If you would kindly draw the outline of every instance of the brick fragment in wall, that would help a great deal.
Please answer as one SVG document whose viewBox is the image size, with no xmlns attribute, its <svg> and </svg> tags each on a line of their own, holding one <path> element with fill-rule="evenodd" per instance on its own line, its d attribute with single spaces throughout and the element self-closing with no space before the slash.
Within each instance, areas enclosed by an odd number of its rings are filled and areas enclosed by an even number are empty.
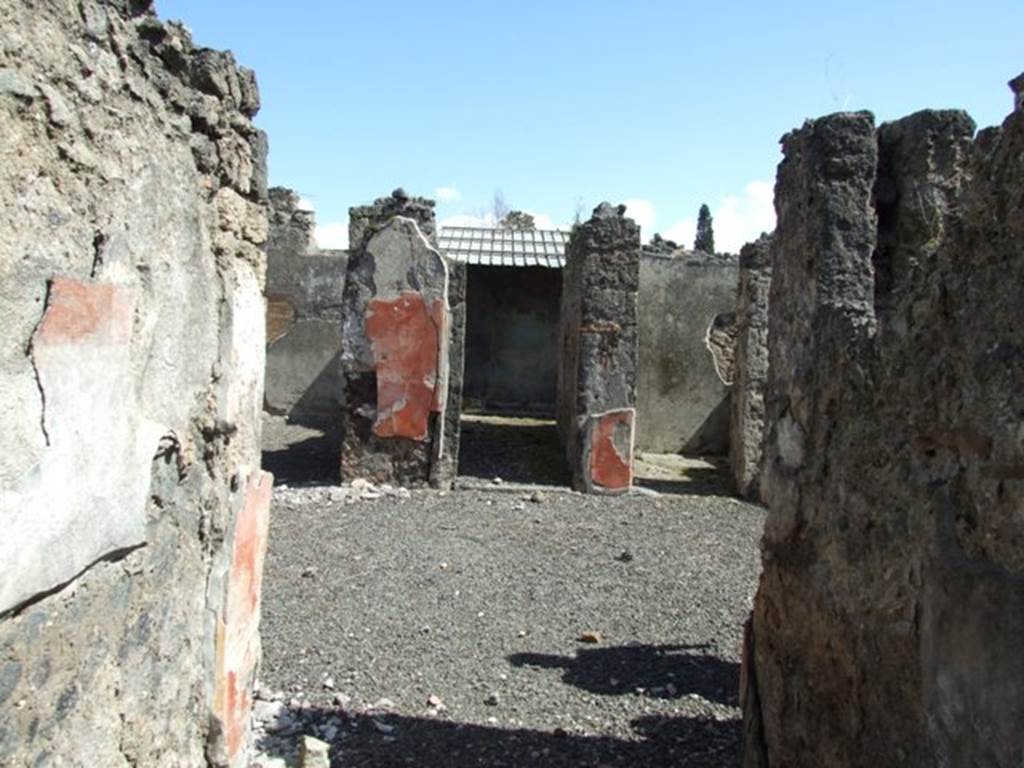
<svg viewBox="0 0 1024 768">
<path fill-rule="evenodd" d="M 276 294 L 267 294 L 267 309 L 266 324 L 267 344 L 270 345 L 287 334 L 294 324 L 296 319 L 296 309 L 293 301 L 287 296 Z"/>
</svg>

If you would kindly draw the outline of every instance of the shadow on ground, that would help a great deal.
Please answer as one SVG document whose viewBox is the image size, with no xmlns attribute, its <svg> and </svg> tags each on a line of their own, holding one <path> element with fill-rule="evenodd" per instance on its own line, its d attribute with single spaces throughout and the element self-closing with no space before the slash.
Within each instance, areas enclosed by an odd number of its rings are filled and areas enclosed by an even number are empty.
<svg viewBox="0 0 1024 768">
<path fill-rule="evenodd" d="M 738 706 L 739 664 L 704 653 L 687 653 L 696 650 L 707 650 L 708 646 L 676 645 L 639 645 L 579 649 L 575 657 L 533 653 L 515 654 L 507 657 L 512 665 L 562 670 L 562 680 L 567 684 L 599 695 L 625 695 L 637 693 L 658 698 L 674 699 L 690 694 L 731 706 Z"/>
<path fill-rule="evenodd" d="M 635 464 L 635 485 L 664 494 L 709 496 L 734 496 L 734 486 L 727 458 L 719 457 L 689 458 L 673 454 L 654 454 L 640 453 Z"/>
<path fill-rule="evenodd" d="M 337 485 L 340 480 L 339 458 L 340 454 L 340 442 L 338 437 L 327 434 L 307 438 L 276 449 L 264 450 L 262 454 L 262 468 L 274 474 L 276 485 L 286 484 L 291 486 L 324 485 Z"/>
<path fill-rule="evenodd" d="M 636 739 L 569 733 L 559 729 L 544 731 L 464 724 L 445 720 L 443 712 L 435 717 L 409 717 L 386 713 L 341 715 L 341 731 L 331 742 L 331 768 L 384 768 L 414 766 L 418 768 L 521 768 L 525 766 L 544 766 L 548 768 L 627 766 L 644 766 L 648 768 L 734 768 L 740 763 L 741 720 L 720 721 L 702 718 L 653 716 L 634 719 L 630 724 Z M 317 724 L 339 719 L 338 711 L 330 708 L 312 708 L 301 711 L 300 732 L 313 734 Z"/>
<path fill-rule="evenodd" d="M 458 472 L 460 477 L 474 478 L 488 481 L 498 477 L 507 482 L 546 485 L 567 486 L 570 481 L 569 472 L 559 439 L 555 422 L 531 418 L 518 418 L 477 415 L 463 415 L 461 423 L 459 466 Z"/>
</svg>

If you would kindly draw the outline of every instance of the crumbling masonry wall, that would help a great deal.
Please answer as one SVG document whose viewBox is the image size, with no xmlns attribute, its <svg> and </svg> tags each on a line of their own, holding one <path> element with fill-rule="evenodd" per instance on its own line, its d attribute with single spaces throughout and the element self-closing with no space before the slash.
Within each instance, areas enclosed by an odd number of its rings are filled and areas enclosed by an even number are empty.
<svg viewBox="0 0 1024 768">
<path fill-rule="evenodd" d="M 776 190 L 778 221 L 773 248 L 763 494 L 770 508 L 763 544 L 764 566 L 744 661 L 748 766 L 1012 766 L 1024 759 L 1020 725 L 1024 720 L 1024 463 L 1021 418 L 1024 408 L 1024 301 L 1024 112 L 1018 108 L 1000 127 L 973 134 L 974 125 L 962 112 L 922 112 L 876 129 L 869 113 L 838 114 L 808 123 L 786 137 Z"/>
<path fill-rule="evenodd" d="M 764 391 L 768 373 L 768 316 L 771 279 L 770 236 L 764 235 L 757 240 L 742 247 L 740 254 L 739 284 L 736 299 L 736 321 L 737 333 L 734 361 L 729 444 L 730 462 L 737 492 L 748 499 L 759 499 L 760 474 L 765 413 Z"/>
<path fill-rule="evenodd" d="M 632 486 L 637 367 L 637 295 L 639 280 L 640 238 L 638 225 L 625 215 L 625 207 L 603 203 L 595 209 L 591 219 L 575 228 L 567 250 L 567 262 L 563 274 L 559 335 L 559 365 L 556 409 L 559 429 L 573 478 L 573 488 L 588 492 L 610 493 L 626 491 Z"/>
<path fill-rule="evenodd" d="M 0 0 L 0 322 L 0 531 L 0 765 L 242 765 L 245 758 L 249 691 L 259 658 L 259 598 L 271 479 L 258 470 L 264 336 L 265 138 L 249 121 L 259 107 L 255 78 L 226 54 L 194 47 L 183 27 L 158 22 L 148 3 L 120 0 L 37 3 Z"/>
<path fill-rule="evenodd" d="M 398 189 L 391 196 L 350 210 L 350 252 L 344 291 L 342 367 L 343 387 L 341 479 L 360 478 L 409 486 L 447 485 L 454 477 L 457 448 L 459 402 L 450 400 L 456 391 L 461 395 L 462 337 L 452 338 L 453 321 L 450 303 L 451 266 L 437 250 L 433 201 L 408 196 Z M 455 277 L 456 305 L 460 307 L 453 327 L 464 329 L 464 275 L 460 270 Z M 449 379 L 453 361 L 457 371 L 454 385 Z"/>
<path fill-rule="evenodd" d="M 341 319 L 347 257 L 345 251 L 321 251 L 314 241 L 314 212 L 302 209 L 297 193 L 278 186 L 269 190 L 270 220 L 267 247 L 267 357 L 264 407 L 269 412 L 287 417 L 290 422 L 334 433 L 341 427 L 338 417 L 342 391 L 340 357 L 342 342 Z"/>
</svg>

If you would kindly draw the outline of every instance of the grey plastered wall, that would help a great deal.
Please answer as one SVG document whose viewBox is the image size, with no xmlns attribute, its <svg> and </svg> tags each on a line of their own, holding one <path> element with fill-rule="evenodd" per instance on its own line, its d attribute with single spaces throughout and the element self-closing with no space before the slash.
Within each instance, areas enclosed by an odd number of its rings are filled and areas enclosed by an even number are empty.
<svg viewBox="0 0 1024 768">
<path fill-rule="evenodd" d="M 718 375 L 706 343 L 707 331 L 715 316 L 734 309 L 739 266 L 734 259 L 695 252 L 667 256 L 646 251 L 641 255 L 638 309 L 639 331 L 639 365 L 637 389 L 637 448 L 645 451 L 713 455 L 728 453 L 730 388 Z"/>
<path fill-rule="evenodd" d="M 555 408 L 557 336 L 562 274 L 560 269 L 540 267 L 497 267 L 473 265 L 468 267 L 465 393 L 466 404 L 486 412 L 509 412 L 553 415 Z"/>
<path fill-rule="evenodd" d="M 298 196 L 288 190 L 277 188 L 270 190 L 273 208 L 267 250 L 268 347 L 264 406 L 267 411 L 286 416 L 292 422 L 327 431 L 338 431 L 340 424 L 339 414 L 342 388 L 339 358 L 341 347 L 341 311 L 347 256 L 344 251 L 320 251 L 314 243 L 312 214 L 298 209 Z"/>
</svg>

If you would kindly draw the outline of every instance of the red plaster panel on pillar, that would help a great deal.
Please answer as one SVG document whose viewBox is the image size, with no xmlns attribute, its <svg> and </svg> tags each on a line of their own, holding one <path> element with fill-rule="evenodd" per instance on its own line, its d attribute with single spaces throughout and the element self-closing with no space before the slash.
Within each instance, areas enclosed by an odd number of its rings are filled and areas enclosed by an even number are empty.
<svg viewBox="0 0 1024 768">
<path fill-rule="evenodd" d="M 224 612 L 218 627 L 216 684 L 214 710 L 222 728 L 228 765 L 235 765 L 243 751 L 252 702 L 250 693 L 260 655 L 259 628 L 263 567 L 267 544 L 273 475 L 258 470 L 250 478 L 243 507 L 236 518 L 234 530 Z"/>
<path fill-rule="evenodd" d="M 444 398 L 439 386 L 441 363 L 440 357 L 445 315 L 444 301 L 436 299 L 428 309 L 423 295 L 407 290 L 394 300 L 375 299 L 370 302 L 366 322 L 366 334 L 371 341 L 376 365 L 377 393 L 377 417 L 373 430 L 378 437 L 402 437 L 420 441 L 427 440 L 430 412 L 439 411 Z"/>
<path fill-rule="evenodd" d="M 134 296 L 130 289 L 108 283 L 84 282 L 64 277 L 55 277 L 50 284 L 45 314 L 33 337 L 33 346 L 41 347 L 83 343 L 117 345 L 127 343 L 131 336 L 134 305 Z"/>
<path fill-rule="evenodd" d="M 610 491 L 628 490 L 632 485 L 633 473 L 632 458 L 634 409 L 624 409 L 594 416 L 590 432 L 590 441 L 588 463 L 589 481 L 598 488 Z"/>
</svg>

